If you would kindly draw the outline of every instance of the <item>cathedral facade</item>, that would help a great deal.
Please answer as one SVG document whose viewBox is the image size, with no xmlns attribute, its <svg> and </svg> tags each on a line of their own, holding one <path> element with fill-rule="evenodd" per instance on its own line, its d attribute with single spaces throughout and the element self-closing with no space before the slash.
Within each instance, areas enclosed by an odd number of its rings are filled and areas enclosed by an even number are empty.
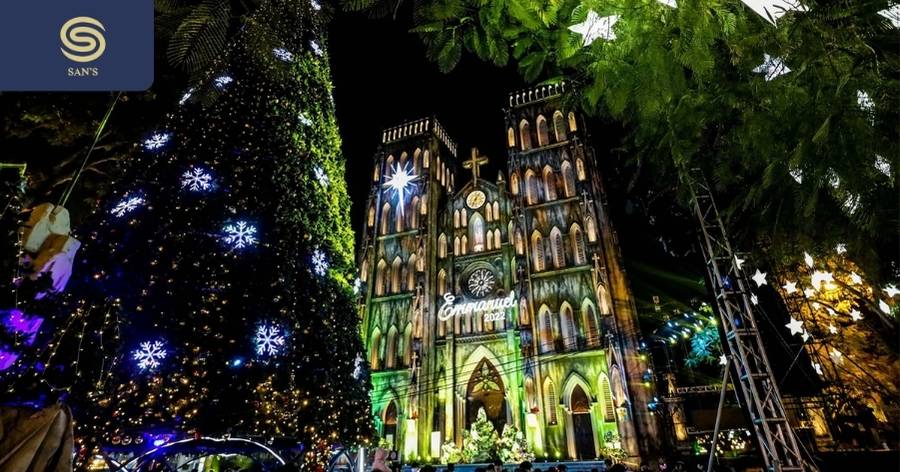
<svg viewBox="0 0 900 472">
<path fill-rule="evenodd" d="M 523 432 L 536 457 L 552 459 L 594 459 L 606 448 L 622 448 L 633 458 L 658 448 L 658 421 L 649 407 L 654 395 L 645 380 L 649 374 L 645 355 L 640 352 L 637 315 L 621 262 L 616 237 L 608 218 L 600 172 L 578 114 L 563 108 L 561 84 L 511 94 L 506 112 L 507 168 L 492 180 L 480 174 L 487 159 L 474 149 L 469 156 L 458 155 L 457 145 L 434 117 L 386 129 L 375 157 L 360 258 L 362 328 L 371 372 L 373 413 L 378 435 L 407 460 L 438 461 L 443 443 L 460 443 L 481 408 L 500 433 L 507 423 Z"/>
</svg>

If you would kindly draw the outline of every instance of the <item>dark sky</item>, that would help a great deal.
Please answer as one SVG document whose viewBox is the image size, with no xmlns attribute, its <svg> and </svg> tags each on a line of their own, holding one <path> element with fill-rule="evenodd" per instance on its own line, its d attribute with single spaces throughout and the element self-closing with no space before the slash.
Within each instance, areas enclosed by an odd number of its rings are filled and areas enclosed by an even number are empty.
<svg viewBox="0 0 900 472">
<path fill-rule="evenodd" d="M 331 25 L 329 51 L 331 59 L 338 121 L 343 141 L 343 149 L 347 164 L 348 186 L 354 203 L 353 216 L 354 229 L 360 229 L 361 206 L 369 189 L 372 158 L 379 144 L 382 130 L 409 120 L 435 115 L 458 144 L 460 157 L 467 156 L 474 145 L 492 160 L 486 175 L 494 178 L 496 170 L 505 165 L 505 132 L 502 110 L 509 92 L 524 88 L 524 83 L 513 67 L 500 68 L 466 56 L 453 72 L 446 74 L 440 72 L 435 64 L 426 58 L 424 46 L 417 35 L 409 32 L 408 15 L 401 14 L 398 20 L 373 20 L 362 14 L 337 13 Z"/>
</svg>

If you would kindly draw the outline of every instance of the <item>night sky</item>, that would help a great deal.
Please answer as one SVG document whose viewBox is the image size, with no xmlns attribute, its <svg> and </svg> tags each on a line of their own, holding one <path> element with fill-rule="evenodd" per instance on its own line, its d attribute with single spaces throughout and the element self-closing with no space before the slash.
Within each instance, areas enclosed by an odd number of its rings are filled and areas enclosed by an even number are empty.
<svg viewBox="0 0 900 472">
<path fill-rule="evenodd" d="M 331 59 L 338 121 L 343 141 L 343 150 L 347 165 L 348 188 L 354 202 L 353 223 L 355 231 L 360 229 L 362 210 L 370 185 L 372 158 L 378 147 L 383 129 L 414 119 L 435 115 L 458 145 L 460 158 L 467 157 L 474 145 L 492 161 L 484 171 L 487 178 L 494 179 L 497 170 L 505 167 L 505 130 L 502 109 L 507 102 L 507 93 L 526 87 L 514 67 L 500 68 L 466 56 L 453 72 L 444 75 L 425 55 L 425 48 L 417 35 L 409 32 L 408 15 L 399 15 L 398 19 L 373 20 L 362 14 L 338 13 L 331 25 L 329 51 Z M 461 182 L 467 181 L 464 175 L 457 175 Z"/>
</svg>

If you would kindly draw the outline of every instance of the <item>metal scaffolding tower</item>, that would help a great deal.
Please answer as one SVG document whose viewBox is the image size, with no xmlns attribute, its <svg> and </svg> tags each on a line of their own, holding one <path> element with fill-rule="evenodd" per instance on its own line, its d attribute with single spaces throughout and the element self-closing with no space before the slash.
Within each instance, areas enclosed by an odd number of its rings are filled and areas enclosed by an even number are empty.
<svg viewBox="0 0 900 472">
<path fill-rule="evenodd" d="M 753 312 L 749 282 L 741 267 L 743 261 L 737 258 L 732 249 L 709 187 L 702 172 L 698 168 L 682 174 L 691 193 L 691 203 L 700 228 L 700 240 L 715 298 L 715 302 L 725 335 L 723 347 L 728 359 L 725 371 L 719 408 L 720 413 L 730 369 L 732 380 L 739 393 L 743 408 L 748 412 L 765 468 L 770 472 L 817 471 L 816 466 L 801 455 L 800 444 L 786 417 L 781 395 L 766 354 Z M 719 421 L 718 414 L 715 431 L 710 451 L 710 466 L 715 450 Z"/>
</svg>

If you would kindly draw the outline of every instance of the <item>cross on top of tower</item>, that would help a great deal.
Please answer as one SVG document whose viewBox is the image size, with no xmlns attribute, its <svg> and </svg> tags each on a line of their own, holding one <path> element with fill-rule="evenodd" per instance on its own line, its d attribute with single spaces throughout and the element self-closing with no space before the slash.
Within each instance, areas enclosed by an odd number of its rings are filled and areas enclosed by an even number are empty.
<svg viewBox="0 0 900 472">
<path fill-rule="evenodd" d="M 477 147 L 473 147 L 471 151 L 471 158 L 463 162 L 463 167 L 466 169 L 471 169 L 473 176 L 473 181 L 476 183 L 480 175 L 480 166 L 487 164 L 488 160 L 487 156 L 479 156 Z"/>
</svg>

